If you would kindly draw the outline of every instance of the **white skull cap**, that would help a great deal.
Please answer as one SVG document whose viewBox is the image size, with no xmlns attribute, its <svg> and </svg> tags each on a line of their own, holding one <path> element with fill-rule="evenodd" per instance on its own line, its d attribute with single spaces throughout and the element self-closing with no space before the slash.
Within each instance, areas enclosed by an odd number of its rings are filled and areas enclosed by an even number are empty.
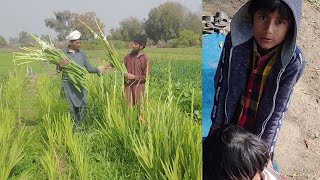
<svg viewBox="0 0 320 180">
<path fill-rule="evenodd" d="M 66 38 L 67 40 L 72 41 L 70 40 L 75 40 L 80 39 L 81 35 L 81 33 L 77 30 L 71 32 L 70 33 L 67 37 L 66 35 Z"/>
</svg>

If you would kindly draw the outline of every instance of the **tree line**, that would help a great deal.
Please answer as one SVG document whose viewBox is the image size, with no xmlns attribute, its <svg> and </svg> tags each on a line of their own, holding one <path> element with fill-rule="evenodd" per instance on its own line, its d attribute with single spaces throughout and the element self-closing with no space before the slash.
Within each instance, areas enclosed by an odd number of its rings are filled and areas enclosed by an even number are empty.
<svg viewBox="0 0 320 180">
<path fill-rule="evenodd" d="M 126 41 L 131 41 L 137 34 L 146 34 L 151 44 L 156 45 L 160 42 L 171 43 L 173 47 L 186 46 L 192 46 L 199 45 L 201 40 L 201 15 L 191 11 L 178 2 L 166 2 L 156 7 L 151 9 L 148 14 L 148 18 L 141 20 L 135 17 L 128 17 L 119 22 L 119 28 L 112 28 L 109 32 L 108 39 Z M 82 14 L 74 13 L 68 10 L 64 10 L 66 11 L 54 12 L 54 17 L 47 18 L 43 21 L 47 27 L 54 30 L 57 34 L 56 41 L 64 41 L 69 32 L 74 29 L 79 30 L 82 34 L 82 39 L 87 40 L 93 40 L 93 36 L 86 27 L 79 22 L 79 18 L 96 31 L 95 18 L 96 18 L 99 25 L 102 29 L 106 26 L 96 15 L 95 12 L 87 12 Z M 22 31 L 18 37 L 12 38 L 9 39 L 9 44 L 18 44 L 22 46 L 29 44 L 32 41 L 26 32 Z M 0 48 L 9 45 L 4 38 L 0 35 Z M 41 35 L 42 38 L 49 39 L 48 35 Z"/>
</svg>

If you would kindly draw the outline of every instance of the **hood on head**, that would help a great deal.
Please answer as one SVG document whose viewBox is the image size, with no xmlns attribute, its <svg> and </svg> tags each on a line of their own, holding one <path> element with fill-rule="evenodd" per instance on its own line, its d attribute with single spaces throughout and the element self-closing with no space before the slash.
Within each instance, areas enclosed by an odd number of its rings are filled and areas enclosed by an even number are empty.
<svg viewBox="0 0 320 180">
<path fill-rule="evenodd" d="M 231 35 L 232 45 L 235 46 L 239 45 L 247 41 L 251 38 L 253 37 L 253 33 L 251 19 L 250 15 L 248 11 L 250 4 L 253 0 L 249 0 L 245 5 L 241 7 L 237 13 L 234 16 L 231 23 Z M 294 17 L 292 33 L 288 36 L 285 38 L 281 54 L 282 66 L 284 67 L 290 60 L 292 56 L 296 46 L 296 41 L 298 28 L 300 24 L 301 16 L 301 14 L 302 0 L 281 0 L 288 5 L 292 12 Z"/>
</svg>

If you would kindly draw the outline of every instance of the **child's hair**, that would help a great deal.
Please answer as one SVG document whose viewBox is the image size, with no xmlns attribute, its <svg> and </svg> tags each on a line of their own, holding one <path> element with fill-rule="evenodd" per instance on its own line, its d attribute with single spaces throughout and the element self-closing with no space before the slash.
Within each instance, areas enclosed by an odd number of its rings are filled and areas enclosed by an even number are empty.
<svg viewBox="0 0 320 180">
<path fill-rule="evenodd" d="M 293 15 L 291 10 L 289 6 L 281 0 L 253 0 L 250 5 L 248 11 L 251 17 L 253 18 L 254 14 L 259 10 L 266 10 L 272 12 L 278 10 L 281 17 L 289 21 L 293 19 Z"/>
<path fill-rule="evenodd" d="M 203 143 L 203 180 L 209 180 L 213 179 L 218 180 L 250 180 L 258 173 L 262 172 L 267 165 L 269 158 L 269 154 L 268 149 L 262 140 L 253 134 L 237 126 L 231 125 L 233 126 L 225 126 L 221 128 L 214 130 L 213 133 L 206 138 Z"/>
</svg>

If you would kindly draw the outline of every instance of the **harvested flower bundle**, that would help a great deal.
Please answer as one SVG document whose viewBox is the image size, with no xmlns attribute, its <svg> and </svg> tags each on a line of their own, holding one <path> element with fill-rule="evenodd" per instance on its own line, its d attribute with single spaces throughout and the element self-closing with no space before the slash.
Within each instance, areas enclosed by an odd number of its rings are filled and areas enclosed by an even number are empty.
<svg viewBox="0 0 320 180">
<path fill-rule="evenodd" d="M 28 34 L 36 41 L 36 44 L 32 44 L 32 47 L 22 47 L 23 52 L 14 52 L 14 58 L 13 58 L 15 65 L 17 61 L 24 61 L 17 64 L 18 65 L 40 61 L 46 61 L 59 66 L 61 59 L 68 59 L 68 64 L 64 66 L 62 70 L 63 74 L 74 86 L 80 93 L 82 88 L 87 89 L 86 78 L 86 73 L 87 73 L 86 69 L 82 67 L 73 61 L 68 58 L 60 49 L 54 47 L 52 41 L 48 42 L 32 34 Z"/>
</svg>

